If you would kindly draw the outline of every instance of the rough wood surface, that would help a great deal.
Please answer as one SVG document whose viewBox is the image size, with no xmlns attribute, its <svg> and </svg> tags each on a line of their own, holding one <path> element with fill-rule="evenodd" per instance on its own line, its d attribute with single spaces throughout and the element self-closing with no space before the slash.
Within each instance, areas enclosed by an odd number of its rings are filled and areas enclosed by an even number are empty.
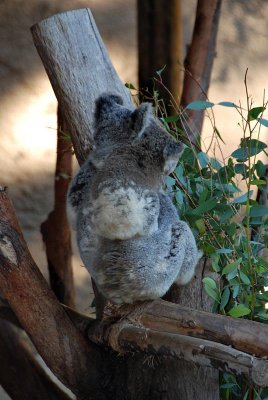
<svg viewBox="0 0 268 400">
<path fill-rule="evenodd" d="M 13 207 L 8 197 L 6 188 L 0 191 L 0 291 L 16 315 L 21 325 L 29 335 L 36 348 L 48 366 L 62 382 L 82 399 L 95 399 L 100 388 L 96 387 L 99 377 L 98 368 L 102 368 L 100 355 L 93 345 L 87 342 L 74 326 L 49 287 L 33 260 L 24 241 Z M 99 399 L 104 398 L 99 393 Z"/>
<path fill-rule="evenodd" d="M 138 0 L 137 4 L 138 18 L 138 69 L 139 87 L 141 91 L 140 97 L 143 101 L 144 96 L 152 97 L 155 90 L 159 91 L 159 99 L 163 99 L 168 113 L 174 113 L 174 108 L 170 109 L 170 104 L 174 104 L 171 98 L 170 92 L 175 99 L 177 105 L 179 102 L 179 97 L 181 93 L 181 73 L 182 41 L 182 29 L 181 0 Z M 164 69 L 161 74 L 161 80 L 164 84 L 159 86 L 153 78 L 155 77 L 159 78 L 157 71 Z"/>
<path fill-rule="evenodd" d="M 121 321 L 111 326 L 110 330 L 104 325 L 103 336 L 99 336 L 100 340 L 95 342 L 101 344 L 105 344 L 120 353 L 132 353 L 136 351 L 141 351 L 156 357 L 165 356 L 182 359 L 194 365 L 216 369 L 223 372 L 230 372 L 236 374 L 237 376 L 242 375 L 247 379 L 257 385 L 265 388 L 268 384 L 268 360 L 257 358 L 249 354 L 237 350 L 232 347 L 202 339 L 197 338 L 164 331 L 157 331 L 139 326 L 134 325 L 125 321 Z M 97 329 L 100 334 L 100 324 Z M 93 340 L 93 335 L 89 335 Z M 179 369 L 175 372 L 179 373 Z M 204 393 L 206 391 L 204 386 Z"/>
<path fill-rule="evenodd" d="M 32 27 L 32 32 L 35 45 L 42 60 L 60 106 L 68 124 L 76 155 L 80 164 L 84 161 L 91 147 L 91 142 L 93 127 L 94 102 L 99 95 L 104 92 L 115 92 L 121 95 L 126 106 L 133 107 L 129 92 L 122 84 L 110 60 L 96 26 L 92 15 L 89 9 L 81 9 L 59 14 L 44 20 Z"/>
<path fill-rule="evenodd" d="M 183 110 L 190 102 L 198 100 L 206 100 L 211 77 L 212 67 L 216 52 L 215 49 L 220 16 L 221 4 L 222 0 L 198 0 L 196 14 L 193 36 L 185 61 L 185 71 L 181 101 L 181 106 Z M 183 114 L 182 125 L 183 130 L 187 133 L 189 139 L 194 143 L 199 142 L 204 116 L 204 111 L 184 110 Z"/>
<path fill-rule="evenodd" d="M 45 245 L 49 272 L 50 285 L 60 302 L 74 308 L 75 306 L 75 294 L 73 274 L 72 261 L 71 233 L 66 210 L 66 201 L 68 186 L 72 176 L 72 167 L 73 157 L 71 140 L 67 136 L 67 127 L 64 119 L 59 107 L 58 108 L 57 147 L 57 153 L 55 174 L 54 187 L 54 208 L 45 221 L 41 225 L 41 230 L 43 241 Z"/>
<path fill-rule="evenodd" d="M 51 379 L 37 361 L 27 345 L 25 338 L 22 337 L 21 333 L 10 324 L 4 321 L 0 321 L 0 383 L 12 399 L 13 400 L 27 400 L 31 399 L 38 400 L 42 400 L 46 399 L 53 400 L 67 400 L 71 398 L 63 392 Z"/>
</svg>

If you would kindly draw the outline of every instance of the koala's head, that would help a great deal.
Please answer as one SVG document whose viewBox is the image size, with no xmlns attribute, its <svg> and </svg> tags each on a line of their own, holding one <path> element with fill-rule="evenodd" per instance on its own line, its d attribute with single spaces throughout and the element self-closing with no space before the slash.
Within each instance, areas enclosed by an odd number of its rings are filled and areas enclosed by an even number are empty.
<svg viewBox="0 0 268 400">
<path fill-rule="evenodd" d="M 154 115 L 151 103 L 143 103 L 133 111 L 123 106 L 123 101 L 120 96 L 112 94 L 102 94 L 96 102 L 95 119 L 95 132 L 94 136 L 95 148 L 100 151 L 104 150 L 104 153 L 110 153 L 116 149 L 127 149 L 141 155 L 141 163 L 143 159 L 152 164 L 156 162 L 166 176 L 170 174 L 176 167 L 182 148 L 182 144 L 176 142 L 174 138 L 168 134 Z"/>
</svg>

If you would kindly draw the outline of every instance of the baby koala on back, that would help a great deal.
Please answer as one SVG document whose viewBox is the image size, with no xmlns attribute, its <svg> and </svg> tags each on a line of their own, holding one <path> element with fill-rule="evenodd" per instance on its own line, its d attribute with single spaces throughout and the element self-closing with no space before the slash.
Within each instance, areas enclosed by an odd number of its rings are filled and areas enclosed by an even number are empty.
<svg viewBox="0 0 268 400">
<path fill-rule="evenodd" d="M 153 114 L 151 105 L 147 103 L 142 104 L 135 110 L 130 110 L 122 105 L 122 99 L 117 95 L 104 94 L 96 101 L 94 144 L 94 148 L 89 157 L 71 183 L 68 196 L 69 207 L 74 218 L 80 255 L 100 290 L 106 298 L 116 303 L 130 303 L 137 300 L 153 299 L 164 295 L 174 281 L 185 284 L 192 278 L 200 254 L 197 249 L 193 235 L 187 224 L 179 220 L 176 210 L 170 199 L 163 191 L 163 178 L 175 169 L 182 148 L 162 127 Z"/>
</svg>

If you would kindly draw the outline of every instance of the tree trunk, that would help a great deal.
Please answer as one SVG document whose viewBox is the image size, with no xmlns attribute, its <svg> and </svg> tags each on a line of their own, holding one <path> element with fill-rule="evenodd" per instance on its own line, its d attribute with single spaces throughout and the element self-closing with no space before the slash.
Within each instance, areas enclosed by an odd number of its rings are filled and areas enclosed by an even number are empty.
<svg viewBox="0 0 268 400">
<path fill-rule="evenodd" d="M 76 154 L 80 163 L 85 159 L 89 153 L 93 122 L 94 100 L 104 91 L 117 92 L 124 98 L 124 104 L 129 107 L 133 107 L 130 98 L 114 70 L 111 64 L 89 10 L 77 10 L 77 11 L 60 14 L 39 23 L 32 30 L 36 46 L 44 64 L 59 103 L 68 121 Z M 107 362 L 110 366 L 110 373 L 107 377 L 107 388 L 109 387 L 109 398 L 118 399 L 151 399 L 216 400 L 218 396 L 218 372 L 209 371 L 205 368 L 200 368 L 172 359 L 156 356 L 154 360 L 146 355 L 137 353 L 133 355 L 120 358 L 112 353 L 109 358 L 107 352 Z M 194 301 L 198 307 L 201 297 L 200 282 Z M 185 302 L 189 303 L 189 297 L 185 297 Z"/>
<path fill-rule="evenodd" d="M 221 0 L 198 0 L 194 29 L 192 39 L 185 61 L 185 71 L 181 101 L 181 106 L 183 113 L 181 124 L 183 129 L 187 134 L 190 141 L 194 143 L 199 142 L 204 118 L 204 110 L 199 111 L 184 109 L 190 102 L 198 100 L 206 100 L 209 86 L 215 53 L 216 41 L 219 23 L 221 4 Z"/>
<path fill-rule="evenodd" d="M 181 53 L 182 41 L 181 0 L 138 0 L 138 63 L 138 71 L 139 87 L 141 91 L 141 100 L 144 93 L 148 92 L 152 97 L 154 90 L 159 90 L 159 98 L 163 99 L 168 111 L 168 107 L 171 103 L 170 92 L 178 104 L 181 91 Z M 164 85 L 159 85 L 152 79 L 157 76 L 157 71 L 164 69 L 161 74 L 161 79 Z"/>
<path fill-rule="evenodd" d="M 74 308 L 75 304 L 75 293 L 73 276 L 72 261 L 71 234 L 66 211 L 66 199 L 68 186 L 72 176 L 72 147 L 71 140 L 67 138 L 67 127 L 59 107 L 58 108 L 57 148 L 57 155 L 54 188 L 54 210 L 48 216 L 46 220 L 41 225 L 41 232 L 46 248 L 46 252 L 48 264 L 50 283 L 52 289 L 60 302 Z"/>
</svg>

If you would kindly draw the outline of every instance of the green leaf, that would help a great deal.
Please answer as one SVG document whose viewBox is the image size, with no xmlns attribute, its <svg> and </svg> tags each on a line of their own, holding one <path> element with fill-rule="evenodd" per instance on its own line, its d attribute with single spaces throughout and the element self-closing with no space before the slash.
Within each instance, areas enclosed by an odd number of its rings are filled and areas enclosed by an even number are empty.
<svg viewBox="0 0 268 400">
<path fill-rule="evenodd" d="M 174 116 L 169 116 L 164 118 L 160 118 L 160 120 L 162 120 L 167 123 L 176 122 L 178 121 L 180 117 L 178 116 L 180 115 L 172 115 Z"/>
<path fill-rule="evenodd" d="M 262 185 L 266 184 L 266 181 L 261 179 L 257 179 L 250 181 L 250 185 L 255 185 L 259 186 L 257 185 Z"/>
<path fill-rule="evenodd" d="M 266 127 L 268 127 L 268 120 L 267 119 L 259 118 L 256 120 L 262 125 Z"/>
<path fill-rule="evenodd" d="M 211 210 L 216 207 L 217 201 L 215 198 L 211 198 L 204 203 L 200 205 L 196 208 L 194 209 L 192 213 L 196 215 L 201 215 Z"/>
<path fill-rule="evenodd" d="M 211 286 L 205 284 L 204 288 L 205 288 L 206 293 L 218 303 L 220 302 L 220 297 L 219 292 L 217 292 L 212 288 L 211 287 Z"/>
<path fill-rule="evenodd" d="M 259 177 L 262 178 L 265 176 L 266 172 L 266 165 L 265 167 L 264 163 L 260 160 L 259 159 L 255 165 L 255 169 Z"/>
<path fill-rule="evenodd" d="M 212 264 L 212 268 L 215 272 L 219 272 L 220 270 L 219 262 L 220 258 L 220 255 L 216 253 L 215 253 L 210 256 L 210 257 Z"/>
<path fill-rule="evenodd" d="M 236 173 L 239 174 L 243 174 L 247 171 L 248 167 L 246 164 L 242 163 L 239 163 L 235 164 L 234 168 Z"/>
<path fill-rule="evenodd" d="M 226 277 L 227 277 L 227 280 L 230 281 L 233 279 L 237 276 L 238 270 L 236 267 L 235 269 L 228 273 Z"/>
<path fill-rule="evenodd" d="M 246 191 L 246 193 L 238 197 L 237 197 L 233 200 L 231 204 L 240 204 L 244 203 L 248 200 L 248 196 L 250 199 L 253 194 L 253 190 L 251 190 L 248 194 Z"/>
<path fill-rule="evenodd" d="M 205 234 L 206 230 L 206 228 L 205 224 L 204 219 L 200 218 L 202 219 L 199 219 L 195 221 L 195 225 L 197 226 L 200 236 L 201 235 Z"/>
<path fill-rule="evenodd" d="M 227 383 L 220 385 L 220 388 L 223 389 L 230 389 L 236 386 L 239 386 L 235 383 Z"/>
<path fill-rule="evenodd" d="M 227 305 L 230 297 L 230 290 L 227 286 L 223 291 L 221 298 L 220 307 L 221 310 L 224 310 L 225 306 Z"/>
<path fill-rule="evenodd" d="M 251 310 L 249 308 L 242 304 L 240 304 L 238 305 L 233 307 L 228 313 L 231 317 L 239 318 L 240 317 L 250 314 Z"/>
<path fill-rule="evenodd" d="M 234 300 L 238 295 L 239 293 L 240 287 L 239 285 L 235 285 L 231 288 L 233 289 L 233 293 L 232 296 Z"/>
<path fill-rule="evenodd" d="M 231 155 L 233 157 L 239 161 L 246 161 L 249 157 L 254 156 L 258 154 L 264 150 L 267 146 L 265 143 L 260 141 L 256 139 L 252 139 L 246 138 L 241 141 L 241 147 L 240 147 L 234 151 Z"/>
<path fill-rule="evenodd" d="M 234 250 L 226 248 L 221 248 L 217 250 L 217 253 L 220 254 L 231 254 Z"/>
<path fill-rule="evenodd" d="M 268 313 L 264 311 L 262 311 L 257 314 L 254 316 L 261 318 L 259 319 L 268 320 Z"/>
<path fill-rule="evenodd" d="M 234 270 L 237 269 L 237 268 L 240 264 L 242 260 L 242 258 L 240 258 L 235 261 L 231 263 L 230 263 L 223 268 L 222 273 L 223 275 L 228 274 Z"/>
<path fill-rule="evenodd" d="M 129 89 L 133 90 L 137 90 L 133 84 L 131 83 L 125 83 L 125 87 L 127 87 Z"/>
<path fill-rule="evenodd" d="M 205 153 L 201 151 L 202 152 L 197 153 L 197 157 L 201 167 L 201 169 L 205 168 L 208 164 L 209 162 L 209 158 L 206 153 Z"/>
<path fill-rule="evenodd" d="M 225 144 L 226 144 L 223 139 L 219 131 L 216 127 L 214 127 L 214 131 L 220 140 Z"/>
<path fill-rule="evenodd" d="M 250 280 L 246 274 L 241 271 L 240 272 L 240 276 L 241 280 L 244 284 L 249 285 L 251 284 Z"/>
<path fill-rule="evenodd" d="M 215 281 L 211 278 L 210 277 L 206 277 L 202 279 L 202 281 L 204 284 L 205 285 L 210 287 L 210 288 L 215 290 L 216 288 L 217 290 L 217 285 Z"/>
<path fill-rule="evenodd" d="M 251 206 L 250 211 L 250 217 L 261 217 L 267 215 L 268 215 L 268 207 L 263 205 L 256 204 L 256 205 Z"/>
<path fill-rule="evenodd" d="M 204 110 L 208 108 L 210 108 L 214 106 L 214 103 L 209 102 L 207 101 L 197 100 L 192 102 L 187 105 L 186 109 L 195 110 Z"/>
<path fill-rule="evenodd" d="M 211 165 L 213 169 L 217 170 L 217 171 L 221 169 L 222 167 L 221 163 L 215 158 L 210 158 L 210 165 Z"/>
<path fill-rule="evenodd" d="M 249 109 L 248 116 L 247 120 L 250 121 L 256 120 L 261 113 L 265 110 L 265 107 L 255 107 L 250 110 Z"/>
<path fill-rule="evenodd" d="M 241 146 L 242 148 L 246 147 L 254 149 L 259 149 L 263 150 L 263 149 L 267 148 L 267 144 L 257 139 L 253 139 L 253 138 L 248 137 L 246 138 L 241 139 Z M 250 155 L 255 155 L 253 154 L 252 154 Z"/>
<path fill-rule="evenodd" d="M 204 202 L 204 200 L 205 202 L 209 193 L 208 189 L 205 187 L 203 191 L 200 193 L 199 198 L 199 204 L 205 203 Z"/>
<path fill-rule="evenodd" d="M 221 106 L 228 107 L 237 108 L 237 107 L 234 103 L 226 101 L 223 101 L 217 104 Z"/>
</svg>

